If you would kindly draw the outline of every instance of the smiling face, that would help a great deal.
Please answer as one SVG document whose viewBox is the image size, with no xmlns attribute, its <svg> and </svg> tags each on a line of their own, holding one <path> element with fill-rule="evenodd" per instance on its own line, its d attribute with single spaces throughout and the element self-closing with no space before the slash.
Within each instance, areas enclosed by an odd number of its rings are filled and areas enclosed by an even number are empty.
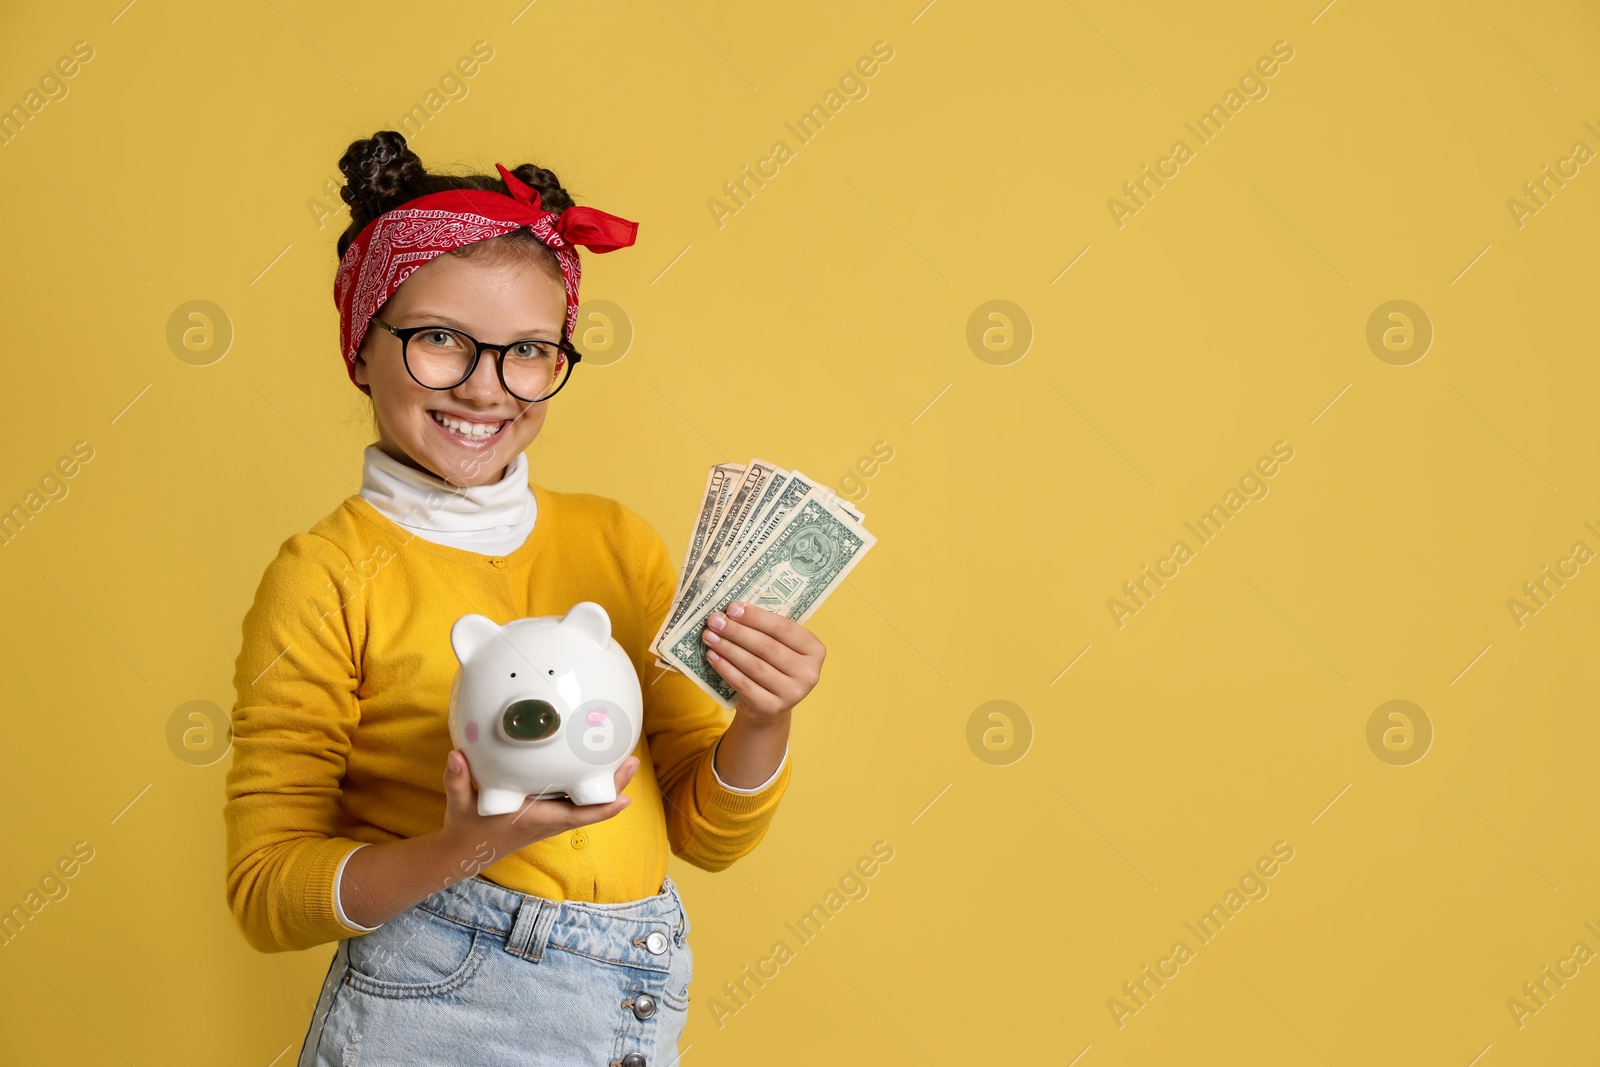
<svg viewBox="0 0 1600 1067">
<path fill-rule="evenodd" d="M 378 446 L 395 459 L 463 487 L 496 483 L 542 429 L 549 401 L 529 404 L 508 394 L 501 385 L 492 353 L 485 352 L 469 378 L 453 389 L 433 390 L 416 383 L 403 364 L 401 340 L 378 325 L 370 325 L 354 365 L 354 380 L 369 387 L 379 429 Z M 409 275 L 376 315 L 395 328 L 428 325 L 453 326 L 484 342 L 502 343 L 528 339 L 559 340 L 566 315 L 565 289 L 553 262 L 547 267 L 519 248 L 462 256 L 442 253 Z"/>
</svg>

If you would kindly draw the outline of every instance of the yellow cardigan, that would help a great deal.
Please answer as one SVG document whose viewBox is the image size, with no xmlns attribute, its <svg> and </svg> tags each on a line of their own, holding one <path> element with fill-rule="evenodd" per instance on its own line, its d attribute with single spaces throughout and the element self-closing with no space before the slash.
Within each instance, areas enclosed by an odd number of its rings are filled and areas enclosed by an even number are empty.
<svg viewBox="0 0 1600 1067">
<path fill-rule="evenodd" d="M 645 703 L 640 767 L 626 789 L 633 802 L 615 817 L 529 845 L 490 864 L 480 873 L 498 885 L 547 898 L 612 904 L 654 895 L 662 885 L 669 851 L 702 870 L 719 871 L 752 851 L 764 835 L 791 777 L 792 753 L 771 783 L 756 793 L 732 792 L 715 777 L 711 757 L 726 727 L 721 707 L 679 673 L 657 668 L 647 648 L 671 603 L 678 573 L 660 536 L 646 521 L 616 500 L 592 494 L 554 492 L 530 482 L 537 502 L 537 521 L 526 542 L 502 558 L 419 539 L 354 494 L 310 529 L 286 540 L 266 570 L 243 624 L 243 644 L 234 669 L 233 762 L 226 778 L 227 894 L 229 905 L 250 944 L 261 951 L 300 950 L 366 932 L 340 922 L 334 903 L 334 877 L 344 857 L 362 844 L 413 838 L 439 829 L 443 823 L 448 697 L 457 662 L 449 643 L 449 629 L 462 614 L 481 613 L 500 623 L 521 617 L 563 614 L 580 600 L 601 603 L 640 677 Z"/>
</svg>

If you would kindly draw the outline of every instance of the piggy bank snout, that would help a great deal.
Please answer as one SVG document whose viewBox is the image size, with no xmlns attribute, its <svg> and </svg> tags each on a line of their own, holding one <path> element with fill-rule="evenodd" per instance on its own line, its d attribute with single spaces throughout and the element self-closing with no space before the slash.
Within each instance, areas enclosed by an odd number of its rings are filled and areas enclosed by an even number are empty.
<svg viewBox="0 0 1600 1067">
<path fill-rule="evenodd" d="M 543 699 L 531 698 L 516 700 L 509 704 L 500 717 L 500 732 L 505 739 L 514 742 L 533 742 L 547 739 L 558 733 L 562 724 L 562 715 L 552 703 Z"/>
</svg>

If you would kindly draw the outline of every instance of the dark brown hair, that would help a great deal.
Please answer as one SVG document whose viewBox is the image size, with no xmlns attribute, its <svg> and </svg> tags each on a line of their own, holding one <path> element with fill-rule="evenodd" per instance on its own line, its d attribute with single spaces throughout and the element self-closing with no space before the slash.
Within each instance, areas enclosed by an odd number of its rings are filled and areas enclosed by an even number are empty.
<svg viewBox="0 0 1600 1067">
<path fill-rule="evenodd" d="M 420 159 L 408 146 L 403 135 L 390 129 L 351 143 L 337 164 L 347 180 L 339 194 L 350 210 L 351 222 L 337 242 L 337 252 L 341 259 L 351 243 L 374 218 L 416 197 L 451 189 L 475 189 L 510 194 L 499 173 L 454 175 L 428 172 Z M 502 236 L 463 246 L 449 253 L 465 256 L 515 249 L 529 256 L 560 279 L 561 273 L 554 253 L 525 227 Z M 542 209 L 559 213 L 575 204 L 554 173 L 529 162 L 510 169 L 513 175 L 539 192 Z"/>
</svg>

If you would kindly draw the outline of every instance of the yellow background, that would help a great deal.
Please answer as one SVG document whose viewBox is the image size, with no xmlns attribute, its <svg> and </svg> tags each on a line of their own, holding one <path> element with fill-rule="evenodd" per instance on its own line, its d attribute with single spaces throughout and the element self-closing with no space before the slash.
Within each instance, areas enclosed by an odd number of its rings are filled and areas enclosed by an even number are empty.
<svg viewBox="0 0 1600 1067">
<path fill-rule="evenodd" d="M 357 489 L 367 407 L 340 367 L 330 289 L 343 210 L 318 225 L 314 207 L 348 142 L 394 125 L 480 39 L 495 55 L 411 142 L 436 167 L 544 164 L 583 202 L 641 222 L 637 246 L 585 260 L 585 296 L 622 307 L 636 336 L 621 360 L 581 365 L 529 457 L 541 485 L 613 495 L 646 516 L 681 555 L 708 466 L 759 456 L 835 484 L 881 440 L 893 448 L 858 500 L 880 544 L 810 623 L 830 648 L 822 685 L 795 712 L 795 780 L 766 842 L 719 877 L 673 862 L 690 910 L 697 964 L 684 1057 L 688 1063 L 1571 1064 L 1591 1062 L 1600 1032 L 1600 964 L 1590 962 L 1519 1029 L 1506 1002 L 1600 927 L 1594 786 L 1600 564 L 1590 563 L 1519 629 L 1506 603 L 1580 540 L 1600 550 L 1594 304 L 1600 164 L 1590 162 L 1520 228 L 1506 204 L 1581 141 L 1600 151 L 1599 15 L 1585 3 L 1028 4 L 825 4 L 752 12 L 724 1 L 331 6 L 293 0 L 241 5 L 112 1 L 9 9 L 0 38 L 0 105 L 18 101 L 77 40 L 95 56 L 1 151 L 8 407 L 0 506 L 18 504 L 80 439 L 95 455 L 0 553 L 8 692 L 2 909 L 12 908 L 80 840 L 95 856 L 0 954 L 0 1061 L 105 1064 L 292 1063 L 332 949 L 266 957 L 247 948 L 223 902 L 222 762 L 191 767 L 168 748 L 168 719 L 190 699 L 230 707 L 241 616 L 274 549 Z M 1105 604 L 1170 545 L 1280 439 L 1295 457 L 1120 630 Z M 172 311 L 197 298 L 222 307 L 235 335 L 226 356 L 204 367 L 179 360 L 165 338 Z M 1395 298 L 1424 308 L 1436 335 L 1422 360 L 1395 367 L 1367 347 L 1368 317 Z M 1421 761 L 1391 766 L 1367 746 L 1368 718 L 1394 698 L 1422 707 L 1435 734 Z M 1295 854 L 1211 945 L 1184 930 L 1280 840 Z M 1280 40 L 1295 54 L 1210 145 L 1184 130 Z M 1033 733 L 1023 758 L 996 766 L 968 745 L 969 720 L 989 700 L 1012 701 Z M 878 840 L 895 854 L 809 945 L 786 931 Z M 784 130 L 881 39 L 894 54 L 808 145 Z M 1027 352 L 974 353 L 967 320 L 988 300 L 1013 301 L 1034 331 Z M 1106 1002 L 1183 937 L 1196 957 L 1119 1029 Z M 1196 156 L 1119 229 L 1106 202 L 1182 137 Z M 782 138 L 795 157 L 720 228 L 706 202 Z M 785 938 L 796 955 L 719 1026 L 722 988 Z"/>
</svg>

